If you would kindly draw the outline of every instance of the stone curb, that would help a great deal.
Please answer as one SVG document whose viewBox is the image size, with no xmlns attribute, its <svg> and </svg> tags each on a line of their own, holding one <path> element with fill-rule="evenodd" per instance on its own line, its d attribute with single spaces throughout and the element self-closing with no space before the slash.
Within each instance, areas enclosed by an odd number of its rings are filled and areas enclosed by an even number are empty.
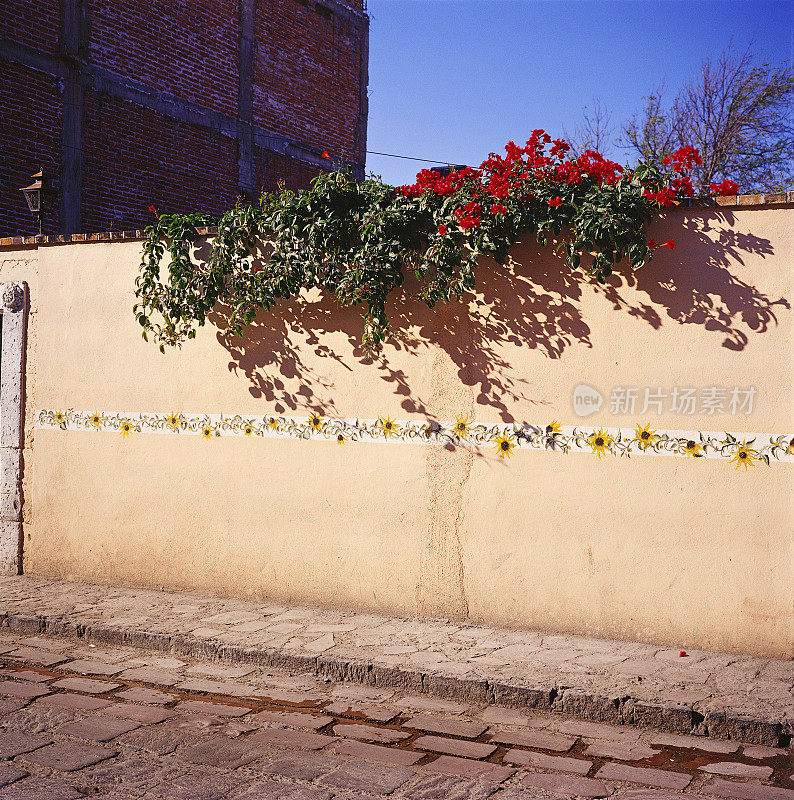
<svg viewBox="0 0 794 800">
<path fill-rule="evenodd" d="M 339 656 L 300 654 L 273 648 L 230 645 L 214 639 L 182 634 L 166 634 L 109 626 L 83 624 L 56 617 L 19 614 L 0 614 L 0 625 L 18 633 L 30 633 L 93 641 L 98 643 L 157 651 L 190 658 L 277 668 L 291 672 L 307 673 L 321 680 L 352 683 L 433 695 L 442 698 L 480 704 L 494 704 L 520 710 L 527 709 L 557 713 L 589 721 L 642 726 L 671 733 L 709 736 L 774 747 L 788 746 L 794 731 L 792 720 L 765 717 L 732 713 L 730 709 L 700 714 L 693 704 L 653 703 L 626 695 L 608 697 L 573 687 L 537 685 L 530 680 L 509 682 L 457 676 L 386 665 Z"/>
</svg>

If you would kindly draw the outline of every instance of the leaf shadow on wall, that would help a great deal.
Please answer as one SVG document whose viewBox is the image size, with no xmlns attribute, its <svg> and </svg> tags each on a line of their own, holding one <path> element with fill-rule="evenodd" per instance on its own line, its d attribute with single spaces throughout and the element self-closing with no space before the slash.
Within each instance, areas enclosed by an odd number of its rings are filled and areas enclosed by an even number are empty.
<svg viewBox="0 0 794 800">
<path fill-rule="evenodd" d="M 542 404 L 536 383 L 519 375 L 509 359 L 510 347 L 531 348 L 549 359 L 559 359 L 570 347 L 592 347 L 591 330 L 584 317 L 583 293 L 600 293 L 617 310 L 645 321 L 655 330 L 666 324 L 696 324 L 723 337 L 722 346 L 742 351 L 752 333 L 761 334 L 777 322 L 775 308 L 791 309 L 786 298 L 772 299 L 731 272 L 731 263 L 743 264 L 745 255 L 766 257 L 774 255 L 770 240 L 734 230 L 735 219 L 729 212 L 705 211 L 699 216 L 676 221 L 671 233 L 677 240 L 676 250 L 659 252 L 652 262 L 636 272 L 622 267 L 601 287 L 580 271 L 572 272 L 548 249 L 541 251 L 535 243 L 518 244 L 505 266 L 483 258 L 474 292 L 463 302 L 441 303 L 433 309 L 411 299 L 416 287 L 411 278 L 389 303 L 388 314 L 394 333 L 384 348 L 384 356 L 362 367 L 367 358 L 360 345 L 363 328 L 361 309 L 340 307 L 331 297 L 312 302 L 303 298 L 281 302 L 269 313 L 261 312 L 240 338 L 228 333 L 222 307 L 209 318 L 217 327 L 217 339 L 230 354 L 229 370 L 247 377 L 251 394 L 273 403 L 276 413 L 307 413 L 348 416 L 356 410 L 338 406 L 335 398 L 344 397 L 343 382 L 360 380 L 353 370 L 372 370 L 391 387 L 405 412 L 434 418 L 432 397 L 419 395 L 408 372 L 396 363 L 417 358 L 417 370 L 433 345 L 450 359 L 462 384 L 476 388 L 476 405 L 495 411 L 503 422 L 516 422 L 511 410 L 517 404 Z M 714 227 L 717 231 L 716 242 L 708 232 Z"/>
</svg>

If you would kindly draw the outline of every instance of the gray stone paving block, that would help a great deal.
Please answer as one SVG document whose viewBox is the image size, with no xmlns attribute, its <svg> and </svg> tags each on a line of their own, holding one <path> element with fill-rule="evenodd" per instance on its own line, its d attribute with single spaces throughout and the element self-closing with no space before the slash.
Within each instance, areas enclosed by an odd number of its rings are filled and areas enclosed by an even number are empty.
<svg viewBox="0 0 794 800">
<path fill-rule="evenodd" d="M 756 765 L 751 765 L 734 762 L 717 762 L 699 767 L 699 770 L 707 773 L 733 777 L 751 778 L 763 780 L 768 780 L 772 773 L 772 767 Z"/>
<path fill-rule="evenodd" d="M 394 795 L 407 800 L 485 800 L 492 795 L 496 787 L 494 783 L 486 780 L 468 779 L 438 774 L 423 774 L 417 776 L 398 790 Z"/>
<path fill-rule="evenodd" d="M 12 699 L 30 699 L 42 696 L 50 693 L 51 689 L 47 686 L 41 683 L 11 680 L 0 681 L 0 696 Z"/>
<path fill-rule="evenodd" d="M 758 784 L 732 781 L 717 778 L 711 780 L 702 786 L 699 790 L 702 794 L 728 798 L 736 798 L 740 800 L 794 800 L 794 790 Z"/>
<path fill-rule="evenodd" d="M 123 679 L 134 680 L 154 684 L 161 686 L 172 686 L 181 680 L 181 676 L 176 672 L 148 667 L 138 667 L 123 670 L 118 673 L 118 677 Z"/>
<path fill-rule="evenodd" d="M 404 727 L 411 728 L 432 733 L 437 733 L 466 738 L 475 739 L 488 729 L 484 723 L 437 717 L 424 714 L 413 717 L 406 722 Z"/>
<path fill-rule="evenodd" d="M 15 700 L 17 701 L 9 700 L 0 700 L 0 717 L 25 707 L 26 703 L 23 701 Z"/>
<path fill-rule="evenodd" d="M 115 703 L 103 709 L 103 713 L 109 715 L 136 721 L 145 724 L 156 724 L 168 719 L 175 717 L 176 713 L 168 710 L 155 707 L 140 706 L 129 703 Z"/>
<path fill-rule="evenodd" d="M 389 765 L 376 765 L 364 762 L 352 762 L 340 766 L 321 777 L 319 783 L 333 787 L 377 794 L 388 794 L 404 784 L 414 775 L 413 771 Z"/>
<path fill-rule="evenodd" d="M 505 781 L 514 774 L 515 770 L 504 766 L 445 755 L 443 755 L 420 768 L 428 771 L 470 778 L 479 778 L 490 781 L 497 782 Z"/>
<path fill-rule="evenodd" d="M 47 706 L 70 710 L 86 712 L 105 708 L 111 705 L 111 701 L 95 697 L 64 692 L 60 692 L 42 697 L 36 700 L 34 706 L 38 707 Z"/>
<path fill-rule="evenodd" d="M 302 712 L 283 711 L 272 709 L 265 709 L 248 717 L 247 721 L 255 725 L 274 724 L 309 730 L 319 730 L 334 721 L 333 717 L 323 714 L 314 714 Z"/>
<path fill-rule="evenodd" d="M 433 698 L 433 697 L 409 695 L 399 699 L 393 703 L 398 707 L 418 711 L 423 711 L 446 714 L 463 714 L 471 711 L 471 706 L 461 703 Z"/>
<path fill-rule="evenodd" d="M 490 740 L 499 744 L 514 745 L 525 747 L 531 747 L 558 752 L 567 752 L 576 742 L 575 738 L 552 733 L 541 730 L 497 731 L 492 730 L 490 732 Z"/>
<path fill-rule="evenodd" d="M 63 772 L 69 772 L 77 770 L 93 765 L 117 755 L 118 751 L 98 746 L 84 745 L 71 742 L 64 742 L 50 745 L 20 757 L 26 761 Z"/>
<path fill-rule="evenodd" d="M 175 699 L 179 696 L 154 689 L 143 687 L 132 687 L 116 693 L 115 697 L 136 703 L 152 704 L 157 705 L 167 703 Z"/>
<path fill-rule="evenodd" d="M 54 676 L 51 674 L 40 673 L 32 669 L 4 669 L 0 671 L 0 675 L 21 680 L 36 682 L 45 682 L 51 680 Z"/>
<path fill-rule="evenodd" d="M 226 679 L 234 679 L 243 677 L 255 671 L 253 666 L 237 666 L 213 664 L 214 663 L 204 664 L 200 663 L 187 667 L 185 672 L 190 675 L 199 675 L 213 678 Z"/>
<path fill-rule="evenodd" d="M 81 674 L 92 675 L 113 676 L 123 671 L 126 667 L 122 664 L 111 664 L 90 659 L 77 659 L 61 665 L 62 669 Z"/>
<path fill-rule="evenodd" d="M 640 730 L 624 726 L 617 726 L 574 719 L 570 719 L 553 723 L 554 729 L 562 733 L 594 739 L 630 742 L 638 742 L 641 732 Z"/>
<path fill-rule="evenodd" d="M 219 771 L 202 770 L 194 765 L 189 772 L 152 788 L 150 796 L 165 800 L 225 800 L 232 791 L 250 781 L 235 773 L 227 773 Z"/>
<path fill-rule="evenodd" d="M 333 730 L 334 735 L 377 743 L 390 744 L 410 738 L 412 734 L 405 732 L 387 728 L 381 728 L 369 725 L 363 725 L 348 723 L 341 723 L 334 725 Z"/>
<path fill-rule="evenodd" d="M 744 745 L 742 752 L 743 756 L 755 760 L 763 760 L 769 758 L 773 758 L 780 755 L 786 755 L 788 750 L 781 748 L 776 748 L 760 746 L 752 746 Z"/>
<path fill-rule="evenodd" d="M 334 745 L 334 752 L 341 755 L 405 767 L 413 765 L 423 758 L 426 754 L 422 752 L 392 748 L 367 743 L 356 740 L 347 740 Z"/>
<path fill-rule="evenodd" d="M 27 734 L 19 731 L 12 730 L 8 731 L 0 732 L 0 759 L 11 759 L 21 754 L 26 753 L 47 745 L 51 743 L 52 739 L 48 736 Z"/>
<path fill-rule="evenodd" d="M 35 704 L 10 713 L 2 718 L 2 724 L 8 729 L 33 735 L 38 734 L 49 734 L 55 727 L 73 720 L 77 717 L 74 712 L 62 709 L 47 707 L 37 707 Z"/>
<path fill-rule="evenodd" d="M 245 743 L 245 739 L 241 741 L 227 738 L 216 734 L 211 737 L 180 746 L 177 752 L 177 758 L 186 760 L 190 762 L 225 769 L 235 769 L 259 758 L 261 754 L 260 748 Z"/>
<path fill-rule="evenodd" d="M 46 778 L 32 777 L 7 786 L 3 791 L 2 796 L 3 800 L 76 800 L 85 796 L 67 781 L 54 778 Z"/>
<path fill-rule="evenodd" d="M 119 718 L 95 715 L 68 723 L 57 730 L 58 734 L 101 742 L 107 742 L 123 734 L 127 733 L 140 727 L 140 723 Z"/>
<path fill-rule="evenodd" d="M 547 791 L 565 797 L 603 798 L 608 796 L 612 793 L 612 789 L 602 781 L 586 778 L 544 773 L 530 773 L 522 778 L 521 785 L 525 787 Z"/>
<path fill-rule="evenodd" d="M 659 733 L 651 732 L 650 743 L 656 746 L 667 746 L 683 748 L 692 748 L 701 750 L 707 752 L 728 754 L 735 753 L 738 749 L 738 743 L 729 741 L 709 739 L 705 737 Z"/>
<path fill-rule="evenodd" d="M 398 716 L 400 712 L 396 709 L 383 707 L 372 705 L 355 703 L 345 700 L 336 700 L 323 707 L 323 711 L 327 713 L 342 716 L 367 719 L 382 723 L 386 723 L 390 722 Z"/>
<path fill-rule="evenodd" d="M 324 700 L 320 695 L 314 692 L 305 692 L 274 688 L 265 687 L 255 689 L 250 696 L 270 700 L 279 703 L 284 703 L 289 705 L 304 706 L 316 706 Z"/>
<path fill-rule="evenodd" d="M 26 662 L 43 666 L 52 666 L 66 661 L 69 659 L 62 654 L 26 647 L 21 647 L 7 654 L 7 658 Z"/>
<path fill-rule="evenodd" d="M 273 745 L 290 749 L 313 750 L 318 750 L 335 741 L 333 737 L 319 734 L 288 729 L 265 729 L 246 738 L 248 742 L 264 745 Z"/>
<path fill-rule="evenodd" d="M 188 733 L 170 724 L 166 724 L 142 727 L 117 737 L 117 745 L 144 750 L 161 756 L 171 753 L 179 746 L 193 739 Z"/>
<path fill-rule="evenodd" d="M 329 800 L 332 796 L 331 791 L 322 788 L 297 785 L 290 785 L 274 781 L 261 780 L 242 787 L 232 792 L 229 796 L 229 800 Z"/>
<path fill-rule="evenodd" d="M 548 720 L 539 717 L 535 718 L 516 710 L 497 706 L 488 706 L 480 713 L 480 717 L 487 723 L 493 725 L 500 725 L 543 727 L 548 723 Z"/>
<path fill-rule="evenodd" d="M 586 775 L 592 766 L 592 762 L 583 759 L 555 756 L 525 750 L 511 749 L 504 755 L 504 761 L 515 764 L 581 775 Z"/>
<path fill-rule="evenodd" d="M 69 677 L 50 683 L 51 688 L 61 689 L 92 694 L 101 694 L 112 691 L 120 687 L 121 684 L 84 678 Z"/>
<path fill-rule="evenodd" d="M 0 763 L 0 788 L 7 786 L 28 776 L 29 773 L 11 764 Z"/>
<path fill-rule="evenodd" d="M 681 791 L 688 786 L 692 779 L 691 775 L 677 772 L 618 764 L 609 762 L 603 765 L 596 774 L 596 778 L 617 780 L 643 784 L 657 788 L 677 790 Z"/>
<path fill-rule="evenodd" d="M 488 758 L 496 749 L 496 745 L 428 735 L 417 738 L 412 744 L 422 750 L 446 754 L 466 758 L 479 759 Z"/>
<path fill-rule="evenodd" d="M 191 713 L 230 717 L 238 717 L 249 713 L 252 708 L 205 701 L 191 700 L 186 700 L 178 703 L 176 709 L 184 713 Z"/>
<path fill-rule="evenodd" d="M 618 742 L 613 742 L 605 741 L 603 742 L 596 742 L 588 746 L 584 753 L 586 755 L 598 757 L 611 758 L 627 761 L 635 761 L 647 759 L 652 757 L 661 751 L 641 745 L 629 745 Z"/>
<path fill-rule="evenodd" d="M 268 760 L 261 768 L 262 773 L 305 781 L 311 781 L 315 779 L 341 764 L 341 760 L 330 757 L 325 753 L 309 752 L 291 752 Z"/>
</svg>

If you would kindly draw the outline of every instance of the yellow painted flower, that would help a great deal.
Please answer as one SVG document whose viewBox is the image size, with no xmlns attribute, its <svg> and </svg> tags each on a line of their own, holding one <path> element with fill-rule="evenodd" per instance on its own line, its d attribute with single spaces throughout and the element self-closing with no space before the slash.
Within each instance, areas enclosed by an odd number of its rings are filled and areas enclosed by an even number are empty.
<svg viewBox="0 0 794 800">
<path fill-rule="evenodd" d="M 342 433 L 338 433 L 336 437 L 336 441 L 338 445 L 343 445 L 346 443 L 346 439 L 344 435 Z"/>
<path fill-rule="evenodd" d="M 243 427 L 243 432 L 245 436 L 249 437 L 253 434 L 255 429 L 251 423 L 246 423 Z"/>
<path fill-rule="evenodd" d="M 204 439 L 212 439 L 214 432 L 212 425 L 204 425 L 201 430 L 201 434 Z"/>
<path fill-rule="evenodd" d="M 321 430 L 323 424 L 322 417 L 316 413 L 311 416 L 309 420 L 309 424 L 312 430 L 317 431 Z"/>
<path fill-rule="evenodd" d="M 166 424 L 172 431 L 177 432 L 180 430 L 181 424 L 181 419 L 179 414 L 172 412 L 166 419 Z"/>
<path fill-rule="evenodd" d="M 89 423 L 95 427 L 98 428 L 102 426 L 104 422 L 104 418 L 97 410 L 90 415 L 89 419 Z"/>
<path fill-rule="evenodd" d="M 561 432 L 561 423 L 557 420 L 552 420 L 546 427 L 546 435 L 553 435 Z"/>
<path fill-rule="evenodd" d="M 684 449 L 687 456 L 696 457 L 701 457 L 703 454 L 701 445 L 693 440 L 689 440 L 684 444 Z"/>
<path fill-rule="evenodd" d="M 123 438 L 127 438 L 135 429 L 131 421 L 125 419 L 120 422 L 120 431 Z"/>
<path fill-rule="evenodd" d="M 271 430 L 278 430 L 279 428 L 279 422 L 276 418 L 272 417 L 268 419 L 268 425 Z"/>
<path fill-rule="evenodd" d="M 53 415 L 54 421 L 59 425 L 65 423 L 66 415 L 61 411 L 56 411 Z"/>
<path fill-rule="evenodd" d="M 790 455 L 794 455 L 794 438 L 792 438 L 792 439 L 786 448 L 786 454 Z"/>
<path fill-rule="evenodd" d="M 379 426 L 383 435 L 387 438 L 389 438 L 400 433 L 399 425 L 397 425 L 394 419 L 387 415 L 387 416 L 379 418 Z"/>
<path fill-rule="evenodd" d="M 455 425 L 453 427 L 453 431 L 458 438 L 465 438 L 469 432 L 469 414 L 465 415 L 461 415 L 457 416 Z"/>
<path fill-rule="evenodd" d="M 639 447 L 644 451 L 649 447 L 653 446 L 654 442 L 659 438 L 655 430 L 650 430 L 648 423 L 644 428 L 637 424 L 634 440 L 638 442 Z"/>
<path fill-rule="evenodd" d="M 516 445 L 510 438 L 508 434 L 504 433 L 502 436 L 495 438 L 494 443 L 498 454 L 501 458 L 510 457 L 511 454 Z"/>
<path fill-rule="evenodd" d="M 586 441 L 591 447 L 593 452 L 600 458 L 608 451 L 610 446 L 614 438 L 602 429 L 601 427 L 598 432 L 594 432 Z"/>
<path fill-rule="evenodd" d="M 749 447 L 745 441 L 739 446 L 737 451 L 731 461 L 731 463 L 735 463 L 737 469 L 742 465 L 746 470 L 748 466 L 754 466 L 758 455 L 758 451 Z"/>
</svg>

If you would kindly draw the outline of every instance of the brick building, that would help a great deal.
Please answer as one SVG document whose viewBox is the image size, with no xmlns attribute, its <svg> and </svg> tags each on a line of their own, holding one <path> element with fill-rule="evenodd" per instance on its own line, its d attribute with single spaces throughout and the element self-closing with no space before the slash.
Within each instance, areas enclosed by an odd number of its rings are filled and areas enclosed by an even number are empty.
<svg viewBox="0 0 794 800">
<path fill-rule="evenodd" d="M 200 210 L 219 214 L 239 196 L 274 188 L 280 179 L 293 188 L 303 187 L 326 165 L 321 152 L 363 174 L 366 146 L 367 106 L 368 20 L 362 0 L 46 0 L 3 0 L 0 18 L 0 236 L 35 233 L 35 223 L 19 190 L 42 165 L 53 176 L 56 192 L 44 221 L 45 234 L 141 228 L 151 220 L 150 204 L 162 212 Z"/>
</svg>

